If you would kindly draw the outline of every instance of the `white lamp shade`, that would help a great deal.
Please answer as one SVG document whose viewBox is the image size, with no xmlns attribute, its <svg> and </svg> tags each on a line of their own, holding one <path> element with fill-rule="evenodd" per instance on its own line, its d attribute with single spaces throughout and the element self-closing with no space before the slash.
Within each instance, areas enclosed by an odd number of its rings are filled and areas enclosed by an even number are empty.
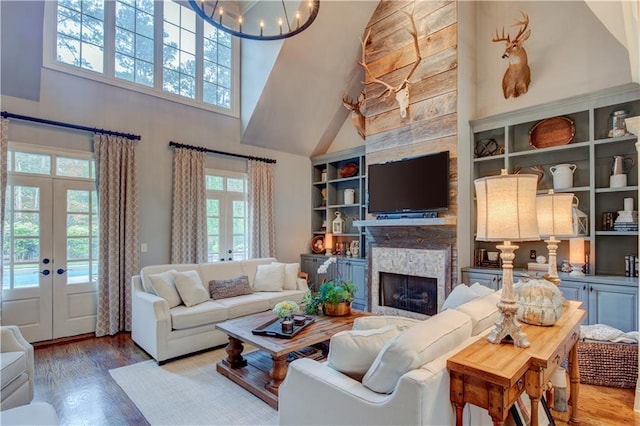
<svg viewBox="0 0 640 426">
<path fill-rule="evenodd" d="M 512 175 L 502 174 L 503 175 L 480 178 L 474 181 L 477 204 L 477 221 L 476 240 L 483 241 L 531 241 L 540 239 L 537 220 L 536 207 L 537 176 L 530 174 L 516 174 Z"/>
<path fill-rule="evenodd" d="M 540 235 L 546 237 L 552 236 L 568 238 L 574 236 L 573 221 L 573 202 L 574 194 L 570 193 L 554 193 L 551 189 L 548 194 L 538 195 L 536 199 L 536 206 L 538 226 Z"/>
<path fill-rule="evenodd" d="M 569 240 L 570 242 L 570 263 L 584 263 L 585 255 L 585 242 L 584 238 L 573 238 Z"/>
<path fill-rule="evenodd" d="M 329 233 L 325 234 L 324 243 L 325 250 L 333 250 L 334 247 L 333 242 L 333 234 Z"/>
</svg>

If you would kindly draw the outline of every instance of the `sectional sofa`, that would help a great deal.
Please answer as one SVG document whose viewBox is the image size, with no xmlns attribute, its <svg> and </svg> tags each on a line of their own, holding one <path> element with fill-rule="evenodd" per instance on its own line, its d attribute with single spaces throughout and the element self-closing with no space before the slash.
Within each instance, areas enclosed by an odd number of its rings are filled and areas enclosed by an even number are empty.
<svg viewBox="0 0 640 426">
<path fill-rule="evenodd" d="M 241 261 L 231 261 L 197 264 L 174 264 L 146 266 L 132 280 L 132 339 L 159 363 L 198 351 L 226 344 L 228 340 L 226 335 L 215 328 L 216 323 L 227 320 L 272 309 L 276 303 L 286 300 L 301 302 L 308 289 L 306 280 L 298 277 L 299 263 L 286 264 L 280 263 L 273 257 Z"/>
</svg>

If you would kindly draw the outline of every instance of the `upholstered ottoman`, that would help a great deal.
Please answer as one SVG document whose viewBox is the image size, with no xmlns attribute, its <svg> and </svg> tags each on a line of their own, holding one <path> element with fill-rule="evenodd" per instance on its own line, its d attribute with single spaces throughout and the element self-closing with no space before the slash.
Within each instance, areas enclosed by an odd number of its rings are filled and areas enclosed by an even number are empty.
<svg viewBox="0 0 640 426">
<path fill-rule="evenodd" d="M 32 402 L 32 403 L 5 410 L 0 412 L 0 422 L 3 426 L 22 425 L 31 425 L 35 426 L 48 425 L 58 425 L 59 423 L 55 409 L 51 404 L 44 402 Z"/>
</svg>

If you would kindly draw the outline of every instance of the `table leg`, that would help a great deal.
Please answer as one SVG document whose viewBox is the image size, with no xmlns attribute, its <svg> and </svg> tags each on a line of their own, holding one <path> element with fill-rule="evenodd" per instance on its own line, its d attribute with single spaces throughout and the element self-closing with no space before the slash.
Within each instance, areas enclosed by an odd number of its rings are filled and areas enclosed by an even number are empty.
<svg viewBox="0 0 640 426">
<path fill-rule="evenodd" d="M 225 350 L 228 355 L 224 362 L 226 362 L 230 367 L 235 369 L 244 367 L 247 365 L 247 361 L 242 357 L 242 353 L 244 349 L 241 341 L 233 337 L 229 336 L 229 342 Z"/>
<path fill-rule="evenodd" d="M 538 426 L 539 424 L 538 408 L 539 406 L 540 398 L 536 398 L 530 397 L 531 405 L 531 418 L 530 425 L 533 426 Z"/>
<path fill-rule="evenodd" d="M 272 356 L 273 365 L 270 373 L 271 381 L 265 386 L 267 390 L 277 395 L 279 387 L 282 382 L 286 376 L 288 368 L 287 363 L 287 354 L 279 356 Z"/>
<path fill-rule="evenodd" d="M 464 404 L 460 404 L 454 403 L 455 408 L 456 412 L 456 426 L 462 426 L 463 424 L 463 412 Z"/>
<path fill-rule="evenodd" d="M 577 349 L 577 342 L 572 348 L 569 354 L 570 391 L 569 404 L 571 408 L 571 415 L 568 423 L 571 425 L 576 425 L 580 423 L 578 416 L 578 402 L 580 382 L 580 376 Z"/>
</svg>

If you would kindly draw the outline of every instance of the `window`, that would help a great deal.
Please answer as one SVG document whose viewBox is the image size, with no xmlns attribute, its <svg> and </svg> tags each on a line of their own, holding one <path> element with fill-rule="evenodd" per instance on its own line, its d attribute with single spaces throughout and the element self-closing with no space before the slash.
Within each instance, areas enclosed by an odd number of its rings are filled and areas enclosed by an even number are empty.
<svg viewBox="0 0 640 426">
<path fill-rule="evenodd" d="M 207 223 L 207 241 L 208 261 L 229 260 L 243 260 L 248 258 L 247 217 L 247 204 L 246 200 L 247 180 L 245 174 L 208 169 L 206 173 Z"/>
<path fill-rule="evenodd" d="M 239 116 L 238 99 L 239 41 L 201 20 L 186 3 L 173 1 L 133 0 L 60 0 L 56 2 L 46 2 L 45 35 L 49 48 L 45 50 L 44 64 L 48 67 L 115 85 L 234 116 Z"/>
</svg>

